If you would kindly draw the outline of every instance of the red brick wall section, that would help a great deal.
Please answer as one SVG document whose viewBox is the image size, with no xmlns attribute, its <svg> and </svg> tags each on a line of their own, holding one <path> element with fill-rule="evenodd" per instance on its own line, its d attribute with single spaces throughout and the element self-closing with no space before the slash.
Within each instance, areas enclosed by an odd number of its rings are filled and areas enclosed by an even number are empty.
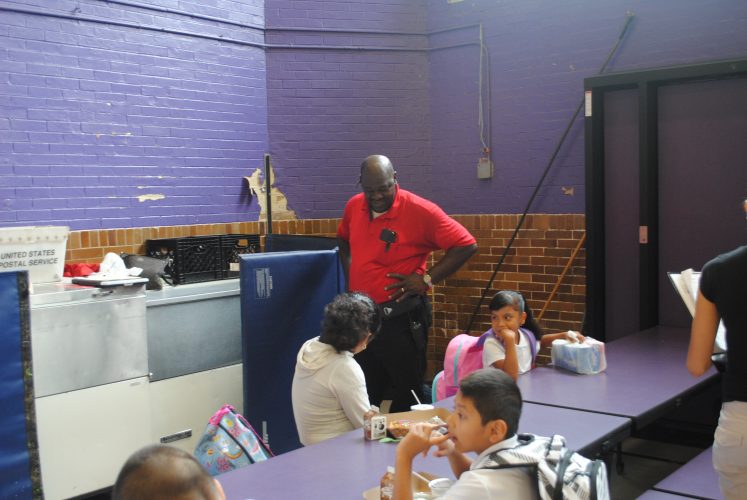
<svg viewBox="0 0 747 500">
<path fill-rule="evenodd" d="M 537 214 L 528 216 L 481 306 L 470 333 L 479 335 L 490 327 L 487 305 L 495 292 L 503 288 L 522 291 L 536 316 L 540 314 L 557 281 L 584 232 L 584 215 L 552 215 Z M 456 217 L 477 239 L 480 252 L 459 271 L 433 289 L 434 321 L 428 348 L 429 371 L 431 375 L 441 370 L 446 346 L 452 337 L 464 331 L 519 219 L 519 215 L 465 215 Z M 585 249 L 581 247 L 540 322 L 545 332 L 555 332 L 570 329 L 580 329 L 585 308 Z"/>
<path fill-rule="evenodd" d="M 535 315 L 539 314 L 584 232 L 584 216 L 576 214 L 566 215 L 533 214 L 528 216 L 479 311 L 472 328 L 472 334 L 480 334 L 490 326 L 487 304 L 495 291 L 502 289 L 517 289 L 524 293 Z M 446 346 L 452 337 L 463 332 L 519 219 L 519 215 L 454 215 L 478 240 L 479 252 L 460 271 L 433 288 L 434 324 L 430 334 L 428 358 L 429 362 L 428 372 L 431 376 L 441 369 Z M 100 262 L 106 252 L 144 253 L 145 239 L 233 233 L 265 234 L 265 222 L 242 222 L 238 223 L 81 231 L 71 232 L 65 262 Z M 552 302 L 544 313 L 540 325 L 548 332 L 581 328 L 585 305 L 585 251 L 582 247 L 570 267 Z M 280 234 L 298 234 L 334 236 L 339 219 L 305 219 L 273 222 L 273 232 Z M 438 252 L 433 259 L 441 257 Z"/>
</svg>

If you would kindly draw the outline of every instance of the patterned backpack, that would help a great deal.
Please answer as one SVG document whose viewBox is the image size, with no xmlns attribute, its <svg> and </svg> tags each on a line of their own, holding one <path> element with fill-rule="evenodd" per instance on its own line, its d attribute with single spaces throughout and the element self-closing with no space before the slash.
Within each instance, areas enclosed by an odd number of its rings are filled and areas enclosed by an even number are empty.
<svg viewBox="0 0 747 500">
<path fill-rule="evenodd" d="M 519 443 L 516 447 L 500 450 L 491 454 L 489 458 L 494 465 L 485 467 L 485 469 L 502 469 L 518 467 L 528 467 L 536 478 L 537 494 L 543 500 L 610 500 L 610 494 L 606 466 L 602 460 L 590 460 L 567 448 L 564 437 L 556 434 L 549 438 L 526 434 L 518 434 Z"/>
<path fill-rule="evenodd" d="M 197 459 L 213 477 L 217 475 L 257 462 L 266 460 L 274 455 L 269 448 L 244 417 L 237 413 L 231 405 L 225 405 L 211 417 L 203 435 L 197 445 L 194 454 Z"/>
</svg>

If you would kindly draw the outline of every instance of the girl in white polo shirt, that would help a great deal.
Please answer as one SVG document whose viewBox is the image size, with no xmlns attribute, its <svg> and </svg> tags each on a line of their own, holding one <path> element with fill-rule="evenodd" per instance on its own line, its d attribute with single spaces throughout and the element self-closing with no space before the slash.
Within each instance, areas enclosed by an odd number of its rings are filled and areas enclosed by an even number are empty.
<svg viewBox="0 0 747 500">
<path fill-rule="evenodd" d="M 538 348 L 537 339 L 540 339 L 539 348 L 549 347 L 555 339 L 583 342 L 585 338 L 580 333 L 570 331 L 543 335 L 541 328 L 533 316 L 532 312 L 521 293 L 513 290 L 502 290 L 495 294 L 489 305 L 491 316 L 491 333 L 485 341 L 483 349 L 483 367 L 494 367 L 504 371 L 516 381 L 519 374 L 525 373 L 533 368 Z"/>
</svg>

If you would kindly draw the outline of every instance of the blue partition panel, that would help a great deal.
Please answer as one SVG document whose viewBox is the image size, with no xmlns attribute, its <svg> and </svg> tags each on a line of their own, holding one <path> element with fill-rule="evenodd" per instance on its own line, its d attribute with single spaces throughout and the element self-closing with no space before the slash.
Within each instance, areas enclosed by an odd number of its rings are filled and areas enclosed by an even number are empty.
<svg viewBox="0 0 747 500">
<path fill-rule="evenodd" d="M 260 434 L 266 437 L 274 454 L 283 453 L 300 447 L 292 411 L 291 388 L 297 352 L 305 341 L 318 335 L 325 305 L 337 294 L 344 290 L 344 277 L 336 250 L 300 251 L 242 255 L 240 265 L 244 415 Z"/>
<path fill-rule="evenodd" d="M 31 498 L 34 493 L 34 482 L 38 482 L 38 459 L 35 433 L 27 428 L 27 415 L 30 422 L 33 422 L 33 395 L 31 379 L 24 380 L 24 358 L 26 367 L 30 372 L 30 343 L 28 295 L 28 277 L 26 271 L 0 273 L 0 498 Z M 36 480 L 32 482 L 32 462 L 34 466 Z"/>
</svg>

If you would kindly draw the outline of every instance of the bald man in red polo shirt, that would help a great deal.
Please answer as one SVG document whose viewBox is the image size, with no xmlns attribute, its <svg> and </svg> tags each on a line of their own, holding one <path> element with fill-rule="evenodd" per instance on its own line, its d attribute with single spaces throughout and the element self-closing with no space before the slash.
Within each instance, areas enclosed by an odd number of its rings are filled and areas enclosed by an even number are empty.
<svg viewBox="0 0 747 500">
<path fill-rule="evenodd" d="M 433 284 L 443 280 L 461 267 L 477 250 L 476 240 L 463 226 L 445 214 L 437 205 L 399 187 L 393 165 L 385 155 L 371 155 L 361 164 L 360 181 L 363 192 L 354 196 L 348 201 L 337 234 L 343 266 L 350 291 L 361 291 L 371 296 L 382 308 L 384 321 L 380 332 L 356 358 L 364 371 L 370 403 L 379 406 L 389 386 L 393 388 L 390 412 L 407 411 L 414 402 L 411 391 L 421 394 L 426 361 L 427 331 L 432 321 L 431 307 L 426 295 Z M 430 269 L 425 268 L 431 252 L 446 249 L 444 256 Z"/>
</svg>

